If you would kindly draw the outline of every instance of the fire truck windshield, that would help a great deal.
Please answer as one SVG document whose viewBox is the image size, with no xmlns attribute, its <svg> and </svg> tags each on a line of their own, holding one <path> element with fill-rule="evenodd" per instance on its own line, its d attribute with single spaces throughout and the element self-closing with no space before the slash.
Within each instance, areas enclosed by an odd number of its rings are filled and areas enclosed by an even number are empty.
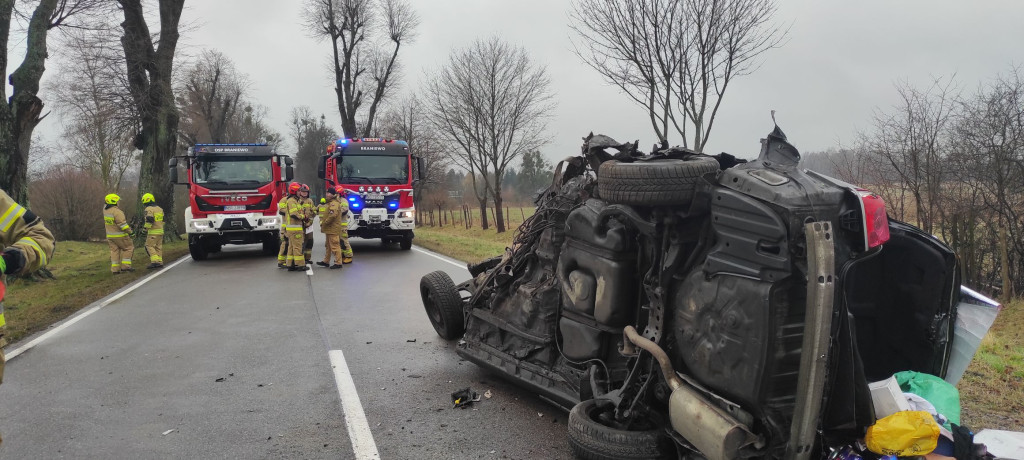
<svg viewBox="0 0 1024 460">
<path fill-rule="evenodd" d="M 209 156 L 196 158 L 193 169 L 193 183 L 212 189 L 257 188 L 272 181 L 272 165 L 271 158 L 264 156 Z"/>
<path fill-rule="evenodd" d="M 380 156 L 344 155 L 339 165 L 338 172 L 338 182 L 342 184 L 408 184 L 408 156 Z"/>
</svg>

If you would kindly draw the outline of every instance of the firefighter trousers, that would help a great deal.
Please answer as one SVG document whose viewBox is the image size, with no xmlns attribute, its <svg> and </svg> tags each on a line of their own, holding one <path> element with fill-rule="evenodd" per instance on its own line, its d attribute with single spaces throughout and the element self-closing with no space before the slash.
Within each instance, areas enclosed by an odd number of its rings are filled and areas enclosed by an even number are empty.
<svg viewBox="0 0 1024 460">
<path fill-rule="evenodd" d="M 286 262 L 286 265 L 290 267 L 305 267 L 305 259 L 303 252 L 304 232 L 301 230 L 291 230 L 287 232 L 288 238 L 288 254 Z"/>
<path fill-rule="evenodd" d="M 162 254 L 163 238 L 163 234 L 147 234 L 147 237 L 145 247 L 150 258 L 150 262 L 153 264 L 163 264 Z"/>
<path fill-rule="evenodd" d="M 336 234 L 325 234 L 325 257 L 322 263 L 330 264 L 332 257 L 332 255 L 336 265 L 342 263 L 342 249 L 340 243 L 340 235 Z"/>
<path fill-rule="evenodd" d="M 342 248 L 342 257 L 343 263 L 351 263 L 353 259 L 353 253 L 352 248 L 349 242 L 347 231 L 340 234 L 340 245 Z"/>
<path fill-rule="evenodd" d="M 118 273 L 122 271 L 126 271 L 132 269 L 132 257 L 134 250 L 134 246 L 131 238 L 127 236 L 108 238 L 108 242 L 111 250 L 111 273 Z"/>
<path fill-rule="evenodd" d="M 304 233 L 303 236 L 302 252 L 304 256 L 305 261 L 312 261 L 312 251 L 314 244 L 314 240 L 312 232 L 308 233 Z"/>
<path fill-rule="evenodd" d="M 286 231 L 282 229 L 280 233 L 281 242 L 278 257 L 278 263 L 281 265 L 287 265 L 288 257 L 288 235 Z"/>
</svg>

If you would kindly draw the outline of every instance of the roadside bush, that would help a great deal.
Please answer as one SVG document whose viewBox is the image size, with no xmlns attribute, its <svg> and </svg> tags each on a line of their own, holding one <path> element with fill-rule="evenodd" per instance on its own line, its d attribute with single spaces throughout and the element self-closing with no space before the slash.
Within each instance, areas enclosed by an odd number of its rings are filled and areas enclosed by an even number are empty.
<svg viewBox="0 0 1024 460">
<path fill-rule="evenodd" d="M 71 240 L 84 241 L 104 238 L 104 229 L 101 213 L 103 198 L 107 192 L 101 182 L 71 165 L 63 164 L 50 167 L 28 185 L 32 211 L 40 217 L 58 240 Z"/>
</svg>

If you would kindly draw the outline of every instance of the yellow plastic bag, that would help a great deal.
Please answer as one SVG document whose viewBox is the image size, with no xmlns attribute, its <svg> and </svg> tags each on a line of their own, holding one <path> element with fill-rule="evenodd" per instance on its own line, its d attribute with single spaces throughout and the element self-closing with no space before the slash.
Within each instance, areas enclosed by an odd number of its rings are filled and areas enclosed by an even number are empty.
<svg viewBox="0 0 1024 460">
<path fill-rule="evenodd" d="M 901 411 L 881 419 L 868 429 L 866 437 L 866 443 L 869 450 L 880 455 L 895 455 L 900 457 L 909 456 L 925 455 L 936 449 L 940 428 L 930 413 L 922 411 Z"/>
</svg>

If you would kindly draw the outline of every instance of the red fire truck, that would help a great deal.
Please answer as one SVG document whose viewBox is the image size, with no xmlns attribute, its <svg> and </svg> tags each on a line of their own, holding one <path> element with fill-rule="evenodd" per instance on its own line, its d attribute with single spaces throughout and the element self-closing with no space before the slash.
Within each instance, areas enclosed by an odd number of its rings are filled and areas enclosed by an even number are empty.
<svg viewBox="0 0 1024 460">
<path fill-rule="evenodd" d="M 349 236 L 367 239 L 380 239 L 386 244 L 398 242 L 403 250 L 410 250 L 414 236 L 415 219 L 414 188 L 421 175 L 421 160 L 409 152 L 408 143 L 404 141 L 378 138 L 337 139 L 327 146 L 327 152 L 320 160 L 318 175 L 330 187 L 341 185 L 346 189 L 350 215 L 348 230 Z"/>
<path fill-rule="evenodd" d="M 188 186 L 190 206 L 185 209 L 185 224 L 191 257 L 195 260 L 205 260 L 209 254 L 219 252 L 224 244 L 262 244 L 264 253 L 276 254 L 278 250 L 281 221 L 277 207 L 278 201 L 285 196 L 287 184 L 293 177 L 293 161 L 290 156 L 277 154 L 274 147 L 263 144 L 197 144 L 189 148 L 186 155 L 169 159 L 171 182 Z M 180 168 L 185 169 L 185 178 L 178 174 Z"/>
</svg>

